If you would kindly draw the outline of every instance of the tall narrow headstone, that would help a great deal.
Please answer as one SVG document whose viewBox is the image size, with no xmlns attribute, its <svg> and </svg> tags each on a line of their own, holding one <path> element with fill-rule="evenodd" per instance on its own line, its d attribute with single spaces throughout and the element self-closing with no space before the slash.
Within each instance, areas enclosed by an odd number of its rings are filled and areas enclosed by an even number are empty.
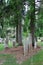
<svg viewBox="0 0 43 65">
<path fill-rule="evenodd" d="M 28 51 L 30 47 L 30 44 L 32 44 L 32 40 L 31 35 L 30 33 L 29 36 L 23 39 L 23 43 L 24 51 L 24 56 L 28 54 Z"/>
</svg>

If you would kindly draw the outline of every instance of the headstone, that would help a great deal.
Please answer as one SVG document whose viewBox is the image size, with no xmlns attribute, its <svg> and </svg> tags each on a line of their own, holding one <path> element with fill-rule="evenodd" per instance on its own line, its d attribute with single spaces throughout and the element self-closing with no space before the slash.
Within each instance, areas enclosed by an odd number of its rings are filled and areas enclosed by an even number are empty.
<svg viewBox="0 0 43 65">
<path fill-rule="evenodd" d="M 8 48 L 8 38 L 5 38 L 4 41 L 4 48 Z"/>
<path fill-rule="evenodd" d="M 34 49 L 38 48 L 37 47 L 37 37 L 35 35 L 34 42 Z"/>
<path fill-rule="evenodd" d="M 3 42 L 4 44 L 4 48 L 8 47 L 7 46 L 6 41 L 6 37 Z"/>
<path fill-rule="evenodd" d="M 30 44 L 32 44 L 32 38 L 30 33 L 29 36 L 24 39 L 23 38 L 23 42 L 24 52 L 24 56 L 28 54 L 28 49 L 30 48 Z"/>
<path fill-rule="evenodd" d="M 37 46 L 37 41 L 35 41 L 34 47 L 36 50 Z"/>
<path fill-rule="evenodd" d="M 14 47 L 16 43 L 16 38 L 12 38 L 12 43 Z"/>
</svg>

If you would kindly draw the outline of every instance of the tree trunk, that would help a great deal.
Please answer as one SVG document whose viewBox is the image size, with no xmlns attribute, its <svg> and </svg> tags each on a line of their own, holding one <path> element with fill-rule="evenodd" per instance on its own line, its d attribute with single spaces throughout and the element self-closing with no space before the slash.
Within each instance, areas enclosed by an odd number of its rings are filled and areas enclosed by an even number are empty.
<svg viewBox="0 0 43 65">
<path fill-rule="evenodd" d="M 18 25 L 18 39 L 19 45 L 22 45 L 22 29 L 21 20 Z"/>
<path fill-rule="evenodd" d="M 31 8 L 32 12 L 31 10 L 31 20 L 30 25 L 30 29 L 32 36 L 32 45 L 34 49 L 35 37 L 35 0 L 33 0 L 31 3 L 32 10 Z"/>
<path fill-rule="evenodd" d="M 17 23 L 16 28 L 16 42 L 20 45 L 22 45 L 22 30 L 21 21 Z"/>
<path fill-rule="evenodd" d="M 16 41 L 18 44 L 18 23 L 16 26 Z"/>
<path fill-rule="evenodd" d="M 35 29 L 34 30 L 35 26 L 33 25 L 35 25 L 32 18 L 31 17 L 30 28 L 30 29 L 32 37 L 32 45 L 34 48 L 35 38 L 35 33 L 34 35 Z"/>
</svg>

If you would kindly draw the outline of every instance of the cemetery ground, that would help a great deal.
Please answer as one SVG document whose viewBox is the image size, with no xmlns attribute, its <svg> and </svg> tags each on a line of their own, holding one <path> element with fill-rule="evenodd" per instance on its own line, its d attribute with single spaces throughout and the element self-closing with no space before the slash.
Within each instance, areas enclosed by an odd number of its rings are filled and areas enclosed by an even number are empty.
<svg viewBox="0 0 43 65">
<path fill-rule="evenodd" d="M 23 55 L 23 47 L 21 46 L 20 48 L 20 46 L 16 48 L 12 48 L 12 44 L 9 44 L 9 48 L 8 49 L 4 49 L 4 45 L 2 44 L 0 44 L 0 65 L 43 65 L 43 42 L 38 42 L 39 47 L 38 48 L 33 50 L 32 48 L 26 56 Z"/>
</svg>

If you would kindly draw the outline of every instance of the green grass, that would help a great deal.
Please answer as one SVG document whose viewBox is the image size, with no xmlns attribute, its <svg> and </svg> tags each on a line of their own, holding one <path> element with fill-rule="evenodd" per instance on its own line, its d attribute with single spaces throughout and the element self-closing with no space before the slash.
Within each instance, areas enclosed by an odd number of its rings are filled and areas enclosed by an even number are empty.
<svg viewBox="0 0 43 65">
<path fill-rule="evenodd" d="M 39 51 L 38 53 L 35 53 L 37 54 L 33 56 L 29 59 L 28 59 L 21 64 L 17 64 L 16 61 L 15 55 L 7 54 L 0 54 L 0 60 L 5 60 L 5 62 L 1 65 L 43 65 L 43 50 Z M 2 44 L 0 44 L 0 50 L 4 50 L 4 45 Z M 43 42 L 38 42 L 38 45 L 43 46 Z M 10 45 L 10 42 L 8 47 L 12 47 L 12 43 L 11 42 L 11 46 Z"/>
<path fill-rule="evenodd" d="M 6 55 L 6 59 L 4 63 L 2 64 L 5 65 L 18 65 L 16 62 L 16 60 L 14 56 L 15 55 Z"/>
<path fill-rule="evenodd" d="M 1 62 L 3 60 L 5 60 L 2 65 L 18 65 L 16 62 L 15 56 L 10 54 L 0 54 L 0 58 Z"/>
<path fill-rule="evenodd" d="M 29 59 L 22 63 L 22 65 L 43 65 L 43 50 L 40 51 L 40 52 L 33 56 Z"/>
<path fill-rule="evenodd" d="M 15 55 L 7 54 L 0 54 L 0 60 L 5 60 L 5 62 L 1 65 L 43 65 L 43 50 L 39 51 L 36 55 L 33 56 L 29 59 L 28 59 L 21 64 L 16 63 L 16 60 Z"/>
</svg>

